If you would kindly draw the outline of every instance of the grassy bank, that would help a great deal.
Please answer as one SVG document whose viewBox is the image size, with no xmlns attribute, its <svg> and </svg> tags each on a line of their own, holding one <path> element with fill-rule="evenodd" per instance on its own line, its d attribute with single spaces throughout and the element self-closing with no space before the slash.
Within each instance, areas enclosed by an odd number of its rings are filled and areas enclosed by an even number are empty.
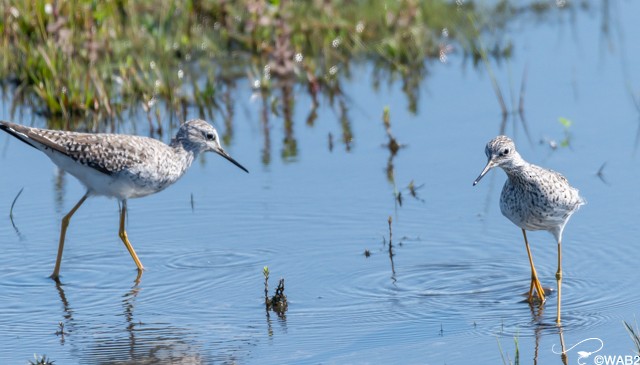
<svg viewBox="0 0 640 365">
<path fill-rule="evenodd" d="M 11 91 L 15 103 L 31 105 L 38 113 L 67 120 L 77 117 L 107 118 L 116 116 L 128 108 L 142 108 L 152 115 L 159 101 L 179 117 L 190 106 L 196 106 L 205 117 L 214 110 L 229 110 L 229 93 L 239 79 L 248 79 L 254 89 L 267 93 L 282 87 L 282 82 L 302 85 L 314 102 L 322 92 L 330 97 L 340 92 L 339 79 L 348 76 L 352 61 L 366 60 L 374 63 L 373 87 L 390 78 L 401 78 L 411 109 L 415 110 L 419 83 L 427 74 L 429 62 L 445 62 L 450 52 L 462 53 L 475 63 L 479 59 L 478 38 L 484 34 L 483 44 L 494 58 L 509 57 L 511 46 L 500 37 L 490 36 L 524 13 L 540 14 L 555 8 L 548 2 L 534 3 L 521 8 L 504 1 L 492 7 L 478 7 L 473 2 L 429 0 L 379 1 L 265 1 L 257 0 L 223 1 L 98 1 L 78 0 L 51 2 L 40 0 L 17 2 L 2 0 L 0 4 L 0 46 L 3 50 L 0 62 L 0 75 L 5 91 Z M 281 107 L 286 110 L 287 91 L 283 91 Z"/>
</svg>

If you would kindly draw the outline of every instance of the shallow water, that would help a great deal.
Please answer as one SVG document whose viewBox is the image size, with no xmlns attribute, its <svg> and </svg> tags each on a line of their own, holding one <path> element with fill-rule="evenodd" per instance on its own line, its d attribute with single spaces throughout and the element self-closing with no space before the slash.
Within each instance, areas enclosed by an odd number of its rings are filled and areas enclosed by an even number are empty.
<svg viewBox="0 0 640 365">
<path fill-rule="evenodd" d="M 247 363 L 341 364 L 398 362 L 412 364 L 502 363 L 500 349 L 513 360 L 517 338 L 521 362 L 544 364 L 561 363 L 559 329 L 555 327 L 555 293 L 541 310 L 522 302 L 529 283 L 529 269 L 520 231 L 499 213 L 498 200 L 505 173 L 493 170 L 476 188 L 471 184 L 485 164 L 484 144 L 501 130 L 500 110 L 486 72 L 467 65 L 453 53 L 448 64 L 432 64 L 431 74 L 423 83 L 417 116 L 410 113 L 398 82 L 372 92 L 368 64 L 352 70 L 353 76 L 345 85 L 354 138 L 350 152 L 340 143 L 341 127 L 335 110 L 323 101 L 314 127 L 304 125 L 311 103 L 298 99 L 294 116 L 299 155 L 291 161 L 279 159 L 284 132 L 280 118 L 270 118 L 271 164 L 261 164 L 264 137 L 260 123 L 260 102 L 252 99 L 249 85 L 239 86 L 234 139 L 228 151 L 252 172 L 248 175 L 217 156 L 209 155 L 174 186 L 157 195 L 129 202 L 128 234 L 147 270 L 136 285 L 136 268 L 117 236 L 118 210 L 116 200 L 90 198 L 72 219 L 63 260 L 61 286 L 47 278 L 54 265 L 60 219 L 83 194 L 83 187 L 70 176 L 60 176 L 54 165 L 43 155 L 4 134 L 0 135 L 0 215 L 0 240 L 3 250 L 0 262 L 0 363 L 21 364 L 33 359 L 34 353 L 47 355 L 58 364 Z M 527 69 L 525 113 L 531 143 L 518 119 L 510 117 L 505 128 L 527 160 L 563 172 L 589 202 L 572 219 L 564 232 L 563 335 L 568 348 L 586 338 L 599 337 L 605 344 L 599 355 L 632 355 L 633 345 L 621 321 L 633 322 L 640 302 L 637 208 L 640 196 L 634 192 L 640 175 L 635 148 L 639 117 L 629 93 L 640 95 L 640 73 L 632 67 L 640 54 L 637 2 L 615 2 L 610 9 L 612 31 L 608 37 L 601 32 L 604 11 L 591 11 L 543 24 L 524 19 L 512 32 L 516 56 L 507 64 L 492 65 L 505 94 L 509 93 L 509 78 L 517 96 L 522 70 Z M 403 189 L 403 206 L 397 206 L 385 170 L 389 155 L 381 115 L 385 105 L 390 107 L 393 134 L 406 146 L 393 160 L 398 190 L 415 180 L 420 201 Z M 529 236 L 538 272 L 545 287 L 555 288 L 556 247 L 551 234 L 536 231 Z M 285 318 L 264 312 L 262 267 L 271 270 L 270 290 L 284 276 L 290 305 Z M 544 140 L 561 141 L 565 136 L 559 117 L 571 119 L 571 146 L 552 150 Z M 568 364 L 577 363 L 577 351 L 594 351 L 600 344 L 588 341 L 568 352 Z M 393 218 L 393 262 L 388 254 L 388 216 Z M 27 124 L 44 124 L 24 110 L 14 120 Z M 16 193 L 24 187 L 13 212 L 18 235 L 7 216 Z M 334 150 L 328 150 L 328 133 L 333 134 Z M 0 111 L 1 119 L 9 118 L 6 104 Z M 140 117 L 139 133 L 144 134 L 145 116 Z M 55 334 L 63 322 L 65 335 Z M 596 173 L 604 163 L 603 180 Z"/>
</svg>

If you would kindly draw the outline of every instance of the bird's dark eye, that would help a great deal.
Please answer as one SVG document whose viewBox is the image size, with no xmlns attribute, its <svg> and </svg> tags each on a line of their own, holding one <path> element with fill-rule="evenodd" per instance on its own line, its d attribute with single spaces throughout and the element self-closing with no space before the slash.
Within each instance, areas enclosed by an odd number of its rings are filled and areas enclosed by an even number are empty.
<svg viewBox="0 0 640 365">
<path fill-rule="evenodd" d="M 510 151 L 508 148 L 505 148 L 503 151 L 502 155 L 508 155 Z"/>
<path fill-rule="evenodd" d="M 206 135 L 206 139 L 210 141 L 214 141 L 215 139 L 215 135 L 212 133 L 207 133 Z"/>
</svg>

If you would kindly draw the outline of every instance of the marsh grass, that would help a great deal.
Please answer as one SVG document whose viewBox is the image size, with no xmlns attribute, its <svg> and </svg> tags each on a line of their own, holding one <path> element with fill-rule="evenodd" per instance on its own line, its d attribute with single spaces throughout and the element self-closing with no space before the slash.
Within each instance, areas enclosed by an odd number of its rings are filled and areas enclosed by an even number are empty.
<svg viewBox="0 0 640 365">
<path fill-rule="evenodd" d="M 218 111 L 228 118 L 232 117 L 232 98 L 229 93 L 239 80 L 248 80 L 255 90 L 269 94 L 276 90 L 284 91 L 277 99 L 277 109 L 284 113 L 293 106 L 293 97 L 282 88 L 282 80 L 301 85 L 317 106 L 319 94 L 325 94 L 331 101 L 340 95 L 340 78 L 349 76 L 353 61 L 366 60 L 373 63 L 373 84 L 375 88 L 385 81 L 401 80 L 412 111 L 416 112 L 418 91 L 432 61 L 446 62 L 448 54 L 461 51 L 476 63 L 482 57 L 504 58 L 510 55 L 512 46 L 500 37 L 487 37 L 482 47 L 476 47 L 486 30 L 502 29 L 513 19 L 524 13 L 543 13 L 555 9 L 531 4 L 523 6 L 504 1 L 492 6 L 466 2 L 404 0 L 395 2 L 363 1 L 331 1 L 251 0 L 210 2 L 169 0 L 100 2 L 81 0 L 50 2 L 43 0 L 16 2 L 0 0 L 0 45 L 4 51 L 0 63 L 0 79 L 11 86 L 15 103 L 33 106 L 39 113 L 69 121 L 78 117 L 111 118 L 130 108 L 141 108 L 147 112 L 151 124 L 160 101 L 180 120 L 188 107 L 195 107 L 204 118 Z M 292 142 L 282 153 L 290 153 L 296 149 Z M 474 23 L 470 23 L 468 14 L 473 14 Z M 479 49 L 489 50 L 483 55 L 478 53 Z M 307 123 L 313 123 L 313 112 Z"/>
<path fill-rule="evenodd" d="M 500 341 L 499 338 L 496 338 L 501 357 L 503 364 L 504 365 L 518 365 L 520 364 L 519 341 L 517 334 L 514 338 L 514 342 L 515 348 L 513 357 L 513 361 L 509 356 L 508 353 L 504 352 Z"/>
<path fill-rule="evenodd" d="M 640 355 L 640 331 L 638 327 L 637 323 L 635 323 L 635 327 L 629 323 L 628 324 L 625 320 L 624 325 L 632 340 L 637 354 Z"/>
</svg>

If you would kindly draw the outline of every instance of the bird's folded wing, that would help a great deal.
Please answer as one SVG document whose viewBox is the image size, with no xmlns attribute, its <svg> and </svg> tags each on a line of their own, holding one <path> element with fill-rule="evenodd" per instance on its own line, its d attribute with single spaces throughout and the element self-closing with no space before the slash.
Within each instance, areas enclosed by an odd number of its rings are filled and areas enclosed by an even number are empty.
<svg viewBox="0 0 640 365">
<path fill-rule="evenodd" d="M 13 136 L 37 149 L 45 151 L 49 149 L 62 154 L 82 164 L 109 175 L 116 173 L 141 162 L 140 159 L 145 155 L 127 153 L 128 146 L 122 144 L 117 135 L 68 132 L 63 131 L 32 128 L 6 122 L 0 122 L 0 129 L 4 130 Z M 139 138 L 133 137 L 134 140 Z"/>
</svg>

